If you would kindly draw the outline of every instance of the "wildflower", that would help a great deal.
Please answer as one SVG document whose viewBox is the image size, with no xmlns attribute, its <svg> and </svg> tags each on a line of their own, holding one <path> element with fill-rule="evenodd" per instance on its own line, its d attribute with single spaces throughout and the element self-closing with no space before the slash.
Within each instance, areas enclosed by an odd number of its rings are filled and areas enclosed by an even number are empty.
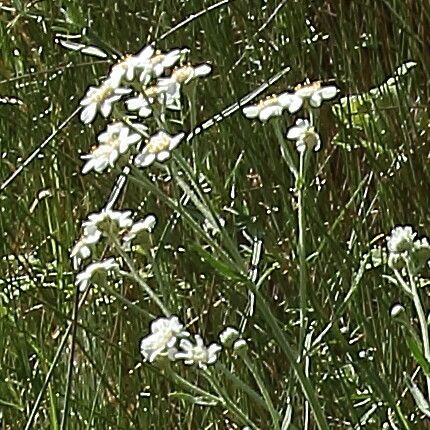
<svg viewBox="0 0 430 430">
<path fill-rule="evenodd" d="M 80 292 L 82 292 L 86 290 L 91 282 L 94 282 L 96 276 L 105 275 L 107 272 L 119 270 L 119 264 L 112 258 L 99 262 L 93 263 L 87 266 L 84 271 L 79 273 L 76 278 L 76 284 Z"/>
<path fill-rule="evenodd" d="M 337 95 L 338 91 L 337 86 L 329 86 L 321 87 L 321 81 L 317 81 L 315 82 L 308 82 L 304 84 L 300 84 L 295 87 L 295 92 L 291 95 L 290 104 L 296 112 L 300 109 L 305 101 L 308 100 L 311 107 L 317 108 L 321 106 L 323 100 L 329 100 L 333 98 Z"/>
<path fill-rule="evenodd" d="M 174 66 L 179 60 L 184 52 L 179 49 L 175 49 L 167 53 L 162 53 L 158 50 L 155 54 L 150 60 L 149 65 L 142 72 L 139 79 L 144 85 L 148 84 L 152 76 L 158 77 L 162 75 L 165 69 Z"/>
<path fill-rule="evenodd" d="M 414 245 L 414 240 L 417 233 L 413 231 L 412 226 L 397 226 L 392 230 L 391 235 L 387 237 L 387 246 L 390 253 L 401 253 L 411 251 Z"/>
<path fill-rule="evenodd" d="M 91 248 L 92 242 L 87 240 L 87 236 L 83 236 L 74 246 L 71 251 L 70 256 L 72 259 L 73 267 L 76 271 L 83 260 L 88 259 L 91 255 Z"/>
<path fill-rule="evenodd" d="M 184 364 L 190 365 L 197 364 L 201 368 L 205 368 L 209 365 L 215 363 L 218 357 L 218 354 L 222 349 L 220 345 L 213 343 L 207 347 L 205 346 L 201 336 L 195 334 L 195 345 L 186 339 L 181 339 L 179 346 L 179 350 L 173 354 L 174 360 L 184 360 Z"/>
<path fill-rule="evenodd" d="M 171 151 L 179 145 L 185 134 L 184 133 L 180 133 L 174 136 L 171 136 L 163 131 L 159 131 L 156 135 L 151 136 L 147 144 L 139 154 L 135 157 L 135 165 L 139 167 L 145 167 L 150 165 L 156 160 L 161 162 L 167 160 L 170 156 Z"/>
<path fill-rule="evenodd" d="M 141 340 L 140 349 L 141 353 L 146 361 L 152 362 L 160 355 L 168 355 L 169 349 L 173 348 L 177 340 L 176 338 L 189 336 L 188 332 L 184 331 L 183 326 L 176 315 L 169 318 L 159 318 L 151 323 L 151 334 L 150 334 Z"/>
<path fill-rule="evenodd" d="M 131 89 L 123 88 L 119 87 L 119 83 L 116 77 L 113 78 L 109 78 L 103 82 L 101 86 L 99 87 L 90 86 L 84 98 L 80 101 L 80 105 L 83 106 L 80 116 L 81 121 L 85 124 L 91 123 L 94 119 L 98 109 L 106 119 L 112 112 L 113 103 L 117 101 L 125 94 L 131 93 Z"/>
<path fill-rule="evenodd" d="M 404 306 L 398 303 L 395 303 L 397 304 L 393 305 L 390 311 L 390 314 L 392 318 L 396 318 L 400 316 L 405 312 L 405 310 Z"/>
<path fill-rule="evenodd" d="M 315 131 L 314 127 L 310 125 L 309 121 L 305 119 L 298 119 L 295 126 L 294 126 L 289 129 L 286 137 L 292 140 L 296 140 L 296 147 L 298 152 L 302 153 L 308 149 L 316 151 L 320 150 L 321 143 L 319 135 Z"/>
<path fill-rule="evenodd" d="M 131 242 L 143 232 L 152 232 L 153 229 L 156 223 L 156 219 L 154 215 L 149 215 L 144 219 L 139 221 L 133 224 L 129 230 L 125 234 L 123 237 L 123 247 L 126 249 L 130 249 Z"/>
<path fill-rule="evenodd" d="M 110 77 L 119 84 L 124 77 L 128 82 L 134 79 L 136 70 L 144 70 L 152 67 L 150 60 L 154 53 L 154 47 L 151 45 L 149 45 L 144 48 L 136 55 L 130 55 L 124 58 L 117 64 L 113 66 L 111 70 Z"/>
<path fill-rule="evenodd" d="M 85 160 L 88 160 L 82 169 L 82 173 L 85 174 L 92 170 L 101 173 L 109 166 L 113 167 L 120 155 L 128 151 L 129 147 L 142 139 L 142 135 L 147 128 L 140 124 L 134 124 L 133 127 L 137 129 L 139 133 L 133 131 L 122 123 L 120 121 L 107 126 L 107 130 L 98 136 L 98 141 L 102 144 L 95 148 L 91 153 L 80 157 Z"/>
<path fill-rule="evenodd" d="M 84 233 L 85 236 L 99 239 L 103 235 L 108 236 L 116 236 L 119 232 L 132 227 L 133 221 L 131 218 L 131 211 L 116 211 L 108 209 L 105 209 L 98 213 L 94 213 L 89 215 L 87 220 L 83 223 Z"/>
<path fill-rule="evenodd" d="M 239 355 L 246 352 L 248 349 L 248 345 L 245 339 L 239 339 L 235 341 L 233 345 L 233 350 Z"/>
<path fill-rule="evenodd" d="M 243 108 L 243 113 L 248 119 L 253 119 L 258 117 L 261 122 L 265 122 L 272 117 L 277 116 L 281 116 L 284 109 L 288 109 L 289 113 L 294 113 L 301 108 L 300 107 L 297 109 L 293 102 L 294 101 L 293 96 L 289 93 L 283 93 L 279 95 L 275 94 L 261 101 L 256 105 L 250 105 Z"/>
<path fill-rule="evenodd" d="M 240 336 L 239 332 L 236 328 L 232 327 L 226 327 L 224 331 L 220 333 L 219 337 L 221 344 L 228 348 L 232 347 L 235 342 L 236 341 L 237 341 Z"/>
<path fill-rule="evenodd" d="M 169 78 L 165 78 L 159 79 L 157 84 L 168 101 L 165 103 L 171 106 L 180 99 L 180 91 L 182 85 L 186 85 L 194 79 L 198 77 L 206 76 L 211 73 L 212 67 L 208 64 L 200 64 L 202 65 L 195 66 L 187 65 L 174 70 Z"/>
</svg>

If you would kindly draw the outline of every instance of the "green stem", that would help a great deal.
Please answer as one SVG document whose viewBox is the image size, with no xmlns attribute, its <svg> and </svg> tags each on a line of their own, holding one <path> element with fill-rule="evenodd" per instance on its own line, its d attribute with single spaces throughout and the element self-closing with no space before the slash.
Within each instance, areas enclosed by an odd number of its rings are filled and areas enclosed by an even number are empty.
<svg viewBox="0 0 430 430">
<path fill-rule="evenodd" d="M 162 312 L 166 317 L 170 317 L 171 314 L 151 288 L 143 281 L 134 265 L 133 261 L 129 257 L 126 252 L 122 249 L 121 245 L 115 237 L 111 236 L 110 239 L 115 248 L 125 262 L 130 271 L 132 277 L 143 289 L 148 295 L 153 302 L 159 307 Z"/>
<path fill-rule="evenodd" d="M 223 388 L 216 382 L 216 378 L 212 377 L 212 375 L 207 369 L 203 374 L 207 380 L 216 391 L 223 400 L 224 405 L 235 418 L 242 423 L 247 425 L 253 430 L 259 430 L 259 427 L 252 422 L 249 417 L 245 415 L 242 411 L 236 404 L 236 402 L 231 399 Z"/>
<path fill-rule="evenodd" d="M 426 318 L 421 301 L 418 289 L 413 275 L 411 272 L 409 265 L 408 266 L 408 272 L 412 295 L 414 304 L 418 317 L 421 333 L 424 352 L 424 356 L 427 362 L 430 363 L 430 347 L 428 327 Z M 428 398 L 430 399 L 430 376 L 424 371 L 426 377 L 427 391 Z"/>
<path fill-rule="evenodd" d="M 305 214 L 304 209 L 305 163 L 305 155 L 306 151 L 300 153 L 299 177 L 297 182 L 298 202 L 298 245 L 299 267 L 300 272 L 299 277 L 300 307 L 300 325 L 299 348 L 299 357 L 301 355 L 306 328 L 307 293 L 307 268 L 305 244 Z"/>
<path fill-rule="evenodd" d="M 265 386 L 263 381 L 254 365 L 251 362 L 246 352 L 241 356 L 245 364 L 254 378 L 257 384 L 264 399 L 271 416 L 273 428 L 275 430 L 280 430 L 280 417 L 278 413 L 275 408 L 268 391 Z"/>
</svg>

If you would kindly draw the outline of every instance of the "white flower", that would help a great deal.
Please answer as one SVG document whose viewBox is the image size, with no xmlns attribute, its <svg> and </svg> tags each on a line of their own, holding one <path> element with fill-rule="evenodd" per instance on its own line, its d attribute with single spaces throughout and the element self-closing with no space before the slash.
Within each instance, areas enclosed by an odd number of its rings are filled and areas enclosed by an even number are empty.
<svg viewBox="0 0 430 430">
<path fill-rule="evenodd" d="M 319 135 L 315 132 L 314 127 L 310 125 L 309 121 L 305 119 L 299 119 L 296 121 L 296 125 L 290 128 L 287 133 L 287 138 L 292 140 L 296 140 L 296 147 L 299 152 L 303 152 L 307 149 L 317 151 L 320 149 L 321 143 Z"/>
<path fill-rule="evenodd" d="M 202 65 L 195 66 L 187 65 L 174 70 L 169 78 L 163 78 L 159 79 L 157 85 L 166 98 L 165 102 L 167 106 L 171 107 L 177 105 L 180 98 L 180 90 L 182 85 L 187 85 L 192 80 L 198 77 L 206 76 L 211 73 L 212 67 L 208 64 L 200 64 Z"/>
<path fill-rule="evenodd" d="M 76 285 L 78 286 L 80 293 L 86 290 L 91 282 L 93 282 L 96 275 L 101 273 L 104 275 L 108 272 L 118 270 L 119 266 L 113 258 L 108 259 L 100 262 L 93 263 L 87 266 L 84 271 L 79 273 L 76 278 Z"/>
<path fill-rule="evenodd" d="M 94 119 L 98 110 L 100 110 L 101 114 L 106 118 L 112 113 L 112 104 L 120 99 L 125 94 L 131 93 L 131 89 L 121 88 L 119 87 L 119 83 L 116 76 L 115 78 L 110 78 L 104 81 L 100 87 L 90 86 L 84 98 L 80 101 L 80 105 L 83 106 L 80 116 L 81 121 L 85 124 L 91 123 Z"/>
<path fill-rule="evenodd" d="M 207 347 L 205 346 L 201 336 L 195 334 L 195 345 L 186 339 L 181 339 L 179 346 L 180 349 L 176 352 L 174 352 L 173 356 L 175 360 L 184 360 L 184 364 L 190 365 L 197 364 L 201 368 L 205 368 L 209 365 L 215 363 L 218 357 L 218 353 L 222 350 L 221 346 L 215 343 L 213 343 Z"/>
<path fill-rule="evenodd" d="M 151 136 L 147 144 L 141 152 L 135 157 L 135 165 L 139 167 L 145 167 L 150 165 L 156 160 L 161 162 L 168 159 L 172 150 L 177 147 L 185 135 L 184 133 L 180 133 L 174 136 L 171 136 L 163 131 L 159 131 L 156 135 Z"/>
<path fill-rule="evenodd" d="M 219 338 L 221 344 L 228 348 L 232 347 L 235 341 L 240 337 L 240 333 L 239 332 L 236 328 L 232 327 L 226 327 L 223 332 L 220 333 Z"/>
<path fill-rule="evenodd" d="M 175 49 L 167 53 L 162 53 L 158 50 L 156 53 L 150 60 L 149 66 L 141 73 L 140 77 L 140 81 L 147 85 L 152 76 L 158 77 L 162 75 L 165 69 L 174 66 L 179 60 L 182 54 L 182 51 L 178 49 Z"/>
<path fill-rule="evenodd" d="M 250 105 L 243 108 L 243 114 L 248 118 L 253 119 L 258 117 L 260 121 L 265 122 L 272 117 L 277 116 L 281 116 L 284 109 L 288 109 L 292 114 L 297 110 L 294 110 L 292 94 L 288 93 L 283 93 L 279 95 L 275 95 L 270 96 L 256 105 Z"/>
<path fill-rule="evenodd" d="M 92 242 L 88 242 L 86 236 L 83 236 L 74 246 L 70 252 L 70 256 L 72 260 L 74 270 L 77 270 L 83 260 L 88 259 L 91 255 L 91 248 Z"/>
<path fill-rule="evenodd" d="M 408 252 L 412 250 L 414 246 L 414 241 L 417 234 L 411 226 L 397 226 L 392 230 L 391 235 L 387 237 L 387 246 L 390 253 L 395 253 L 400 254 L 404 252 Z"/>
<path fill-rule="evenodd" d="M 185 337 L 189 335 L 189 333 L 185 331 L 177 316 L 173 316 L 169 318 L 159 318 L 151 323 L 151 334 L 150 334 L 141 340 L 140 349 L 141 353 L 146 361 L 153 362 L 158 355 L 168 355 L 169 349 L 173 348 L 176 342 L 178 337 Z"/>
<path fill-rule="evenodd" d="M 106 131 L 98 135 L 98 140 L 101 144 L 94 149 L 90 154 L 83 155 L 81 158 L 87 161 L 82 169 L 82 173 L 85 174 L 92 170 L 101 173 L 108 167 L 113 167 L 120 155 L 128 151 L 129 147 L 142 139 L 142 135 L 147 128 L 140 124 L 136 124 L 132 125 L 140 132 L 136 133 L 122 123 L 118 122 L 108 125 Z"/>
<path fill-rule="evenodd" d="M 301 108 L 305 100 L 309 100 L 310 106 L 317 108 L 321 106 L 323 100 L 329 100 L 333 98 L 337 95 L 338 91 L 337 87 L 331 86 L 321 87 L 321 82 L 319 81 L 309 83 L 296 85 L 294 94 L 291 94 L 290 107 L 290 113 L 292 109 L 295 113 Z"/>
<path fill-rule="evenodd" d="M 119 84 L 124 77 L 128 82 L 134 79 L 137 70 L 145 70 L 152 67 L 150 60 L 154 52 L 154 47 L 151 45 L 149 45 L 144 48 L 136 55 L 129 55 L 124 58 L 117 64 L 113 66 L 110 73 L 110 77 Z"/>
<path fill-rule="evenodd" d="M 87 220 L 83 223 L 84 235 L 88 237 L 100 237 L 103 235 L 115 235 L 119 232 L 125 229 L 129 229 L 133 225 L 133 221 L 131 218 L 131 211 L 116 211 L 108 209 L 105 209 L 98 213 L 94 213 L 89 215 Z"/>
<path fill-rule="evenodd" d="M 148 215 L 145 219 L 139 221 L 133 224 L 131 228 L 127 231 L 123 237 L 124 244 L 123 245 L 126 250 L 130 248 L 131 241 L 145 231 L 147 232 L 151 232 L 155 226 L 156 222 L 156 218 L 152 215 Z"/>
</svg>

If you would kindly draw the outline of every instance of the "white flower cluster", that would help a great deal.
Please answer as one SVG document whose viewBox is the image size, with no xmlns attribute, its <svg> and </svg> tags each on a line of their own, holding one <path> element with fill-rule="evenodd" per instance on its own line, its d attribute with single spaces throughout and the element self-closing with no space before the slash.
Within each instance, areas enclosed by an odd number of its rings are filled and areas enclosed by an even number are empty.
<svg viewBox="0 0 430 430">
<path fill-rule="evenodd" d="M 108 209 L 97 213 L 90 214 L 87 220 L 82 223 L 83 234 L 71 251 L 71 256 L 74 269 L 78 270 L 83 262 L 91 257 L 102 237 L 107 238 L 109 243 L 112 245 L 111 241 L 115 241 L 125 251 L 130 251 L 132 242 L 143 232 L 151 232 L 155 225 L 157 219 L 152 215 L 148 215 L 142 220 L 135 222 L 132 220 L 132 211 L 116 211 Z M 76 280 L 77 285 L 81 291 L 84 291 L 93 280 L 96 273 L 112 271 L 120 268 L 114 258 L 109 258 L 102 261 L 97 261 L 88 265 L 85 269 L 78 274 Z"/>
<path fill-rule="evenodd" d="M 389 254 L 388 263 L 391 268 L 399 270 L 407 266 L 411 270 L 415 273 L 430 262 L 430 244 L 427 237 L 416 239 L 417 234 L 411 226 L 397 226 L 392 231 L 389 237 L 387 235 L 387 246 Z"/>
<path fill-rule="evenodd" d="M 207 347 L 200 335 L 194 335 L 195 343 L 185 338 L 189 337 L 190 333 L 185 330 L 183 325 L 176 315 L 169 318 L 161 317 L 151 323 L 151 333 L 142 339 L 140 346 L 141 353 L 145 360 L 152 363 L 159 356 L 166 356 L 173 361 L 183 360 L 184 364 L 191 365 L 196 365 L 201 368 L 205 368 L 209 365 L 215 363 L 222 348 L 219 344 L 213 343 Z"/>
<path fill-rule="evenodd" d="M 149 45 L 136 54 L 128 56 L 112 67 L 108 76 L 98 87 L 90 86 L 80 103 L 82 107 L 80 118 L 85 125 L 93 122 L 99 111 L 104 118 L 108 118 L 114 111 L 114 104 L 127 95 L 132 95 L 129 99 L 125 101 L 125 106 L 129 111 L 136 112 L 139 117 L 147 118 L 153 114 L 153 108 L 156 103 L 164 109 L 179 110 L 181 106 L 181 88 L 196 78 L 208 75 L 212 69 L 209 64 L 194 65 L 177 65 L 189 50 L 183 49 L 174 49 L 169 52 L 163 53 L 155 50 L 154 45 Z M 180 133 L 172 137 L 162 129 L 150 137 L 147 132 L 148 128 L 142 124 L 116 121 L 111 124 L 98 137 L 99 145 L 93 149 L 91 153 L 81 156 L 86 162 L 82 170 L 83 175 L 92 170 L 98 173 L 102 173 L 108 168 L 114 166 L 120 155 L 125 154 L 132 146 L 137 144 L 144 138 L 148 139 L 143 150 L 136 159 L 136 165 L 140 167 L 149 166 L 154 160 L 163 161 L 169 158 L 171 152 L 180 142 L 185 134 Z M 168 77 L 167 72 L 174 67 Z M 140 88 L 140 92 L 136 92 L 136 88 Z"/>
<path fill-rule="evenodd" d="M 338 91 L 337 87 L 333 86 L 329 86 L 321 87 L 321 81 L 302 84 L 296 86 L 294 92 L 286 92 L 279 95 L 273 95 L 262 101 L 258 104 L 244 107 L 243 112 L 247 118 L 253 119 L 258 117 L 260 121 L 265 122 L 275 116 L 281 116 L 284 109 L 288 110 L 290 114 L 294 114 L 300 110 L 304 104 L 308 102 L 311 107 L 315 108 L 319 108 L 324 100 L 329 100 L 333 98 L 337 95 Z"/>
<path fill-rule="evenodd" d="M 275 94 L 261 101 L 259 104 L 247 106 L 243 108 L 243 113 L 246 117 L 251 119 L 258 118 L 262 122 L 266 122 L 272 117 L 281 116 L 285 108 L 291 114 L 298 112 L 304 105 L 308 105 L 313 108 L 319 108 L 324 100 L 329 100 L 337 96 L 338 90 L 336 86 L 322 86 L 320 81 L 310 83 L 300 84 L 295 87 L 294 92 L 287 92 L 277 95 Z M 308 149 L 318 151 L 321 145 L 320 138 L 311 123 L 306 119 L 298 119 L 295 126 L 289 129 L 286 138 L 296 141 L 296 147 L 299 153 L 303 153 Z"/>
<path fill-rule="evenodd" d="M 113 167 L 119 156 L 127 152 L 131 146 L 141 141 L 147 129 L 148 128 L 141 124 L 132 124 L 132 129 L 120 122 L 116 122 L 107 126 L 106 131 L 102 132 L 97 138 L 100 143 L 90 154 L 83 155 L 81 159 L 88 160 L 82 169 L 82 173 L 85 174 L 92 170 L 101 173 L 108 167 Z M 139 132 L 134 132 L 135 130 Z"/>
</svg>

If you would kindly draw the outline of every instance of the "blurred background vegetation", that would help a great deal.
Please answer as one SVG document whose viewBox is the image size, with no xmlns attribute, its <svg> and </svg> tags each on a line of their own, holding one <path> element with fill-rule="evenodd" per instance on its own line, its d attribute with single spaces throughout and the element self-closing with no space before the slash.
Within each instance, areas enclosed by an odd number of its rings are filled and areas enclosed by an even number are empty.
<svg viewBox="0 0 430 430">
<path fill-rule="evenodd" d="M 330 428 L 380 428 L 390 421 L 399 428 L 427 428 L 409 394 L 405 394 L 404 373 L 412 375 L 417 366 L 402 328 L 389 316 L 392 304 L 402 302 L 409 312 L 409 299 L 383 278 L 384 265 L 364 271 L 357 282 L 357 272 L 370 248 L 384 244 L 384 237 L 395 224 L 413 224 L 421 234 L 429 233 L 429 159 L 430 1 L 405 0 L 289 0 L 232 0 L 186 24 L 159 43 L 158 48 L 190 47 L 192 63 L 208 62 L 214 66 L 214 74 L 199 82 L 196 94 L 197 122 L 203 121 L 245 95 L 288 64 L 292 70 L 267 93 L 284 91 L 307 78 L 335 84 L 341 89 L 340 97 L 362 93 L 361 105 L 344 104 L 339 115 L 328 103 L 322 107 L 319 123 L 323 146 L 312 165 L 314 177 L 306 197 L 307 245 L 310 276 L 310 340 L 314 341 L 330 321 L 333 325 L 311 351 L 310 382 L 317 393 Z M 105 204 L 118 170 L 106 174 L 81 176 L 79 154 L 88 152 L 105 123 L 100 118 L 88 129 L 75 117 L 0 195 L 0 429 L 25 428 L 73 310 L 74 282 L 68 251 L 78 236 L 81 219 Z M 66 50 L 54 41 L 61 35 L 82 35 L 76 41 L 99 47 L 110 53 L 134 53 L 186 18 L 215 3 L 203 0 L 91 1 L 29 1 L 0 1 L 0 183 L 4 182 L 76 108 L 87 87 L 99 82 L 113 62 Z M 250 259 L 250 247 L 246 233 L 264 240 L 264 255 L 259 270 L 276 267 L 260 288 L 292 346 L 298 342 L 298 270 L 294 181 L 281 156 L 273 127 L 252 122 L 237 113 L 194 139 L 196 183 L 202 176 L 212 189 L 208 196 L 214 211 L 226 220 L 226 233 L 246 266 Z M 147 333 L 151 318 L 136 313 L 104 291 L 96 289 L 80 312 L 68 429 L 236 429 L 246 424 L 233 420 L 221 405 L 203 406 L 156 367 L 141 363 L 138 340 Z M 188 328 L 214 342 L 224 325 L 238 325 L 248 296 L 243 284 L 230 272 L 202 258 L 203 239 L 186 222 L 170 225 L 171 202 L 178 202 L 182 191 L 174 176 L 179 167 L 172 161 L 172 171 L 158 166 L 151 169 L 151 180 L 167 198 L 163 199 L 139 181 L 131 181 L 117 206 L 156 214 L 159 221 L 152 244 L 158 248 L 154 274 L 147 280 L 174 312 L 193 324 Z M 293 411 L 290 428 L 305 428 L 303 395 L 287 361 L 270 336 L 258 309 L 245 334 L 253 357 L 282 416 L 290 397 Z M 68 355 L 66 347 L 54 369 L 31 429 L 59 429 L 67 376 Z M 249 418 L 261 429 L 271 429 L 269 413 L 220 375 L 220 383 Z M 390 77 L 397 67 L 408 61 L 417 62 L 394 91 L 368 102 L 364 94 Z M 154 315 L 157 309 L 130 285 L 121 285 L 121 295 Z M 225 355 L 222 363 L 252 386 L 256 383 L 246 368 Z M 177 371 L 194 384 L 208 385 L 198 373 L 188 368 Z M 179 125 L 172 122 L 171 131 L 193 128 L 193 115 L 185 112 Z M 205 218 L 192 203 L 183 209 L 200 224 Z M 279 120 L 284 130 L 294 122 L 292 117 Z M 184 145 L 179 151 L 188 160 L 192 148 Z M 222 237 L 220 248 L 231 251 Z M 317 428 L 312 416 L 307 428 Z"/>
</svg>

